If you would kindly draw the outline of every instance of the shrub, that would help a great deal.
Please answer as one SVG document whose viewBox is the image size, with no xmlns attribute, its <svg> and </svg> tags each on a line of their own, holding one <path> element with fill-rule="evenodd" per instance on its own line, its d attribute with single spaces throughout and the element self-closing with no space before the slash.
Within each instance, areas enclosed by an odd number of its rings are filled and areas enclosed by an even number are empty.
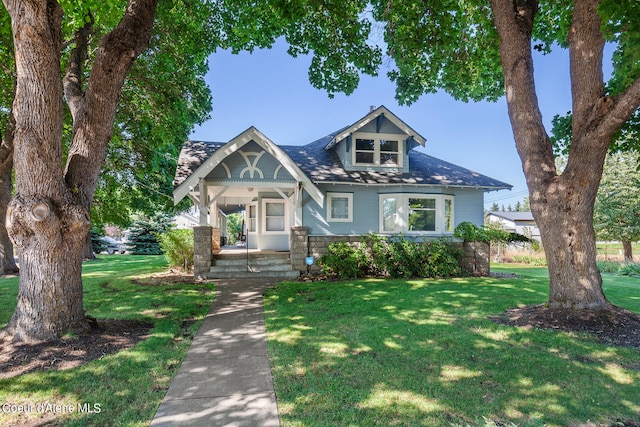
<svg viewBox="0 0 640 427">
<path fill-rule="evenodd" d="M 537 257 L 529 255 L 514 255 L 513 258 L 513 262 L 517 263 L 521 263 L 528 264 L 534 266 L 547 266 L 546 258 L 542 257 Z"/>
<path fill-rule="evenodd" d="M 640 264 L 630 263 L 625 263 L 620 266 L 620 267 L 618 271 L 618 274 L 628 276 L 640 276 Z"/>
<path fill-rule="evenodd" d="M 616 273 L 620 270 L 621 266 L 621 262 L 611 261 L 597 261 L 597 266 L 600 272 L 603 273 Z"/>
<path fill-rule="evenodd" d="M 185 271 L 189 271 L 193 267 L 194 257 L 194 234 L 192 229 L 174 229 L 159 235 L 159 244 L 170 266 L 175 267 L 182 267 Z"/>
<path fill-rule="evenodd" d="M 345 242 L 335 242 L 328 245 L 328 253 L 324 255 L 319 259 L 322 266 L 323 273 L 335 275 L 341 279 L 356 278 L 363 275 L 361 272 L 361 262 L 362 256 L 358 248 L 352 246 Z"/>
<path fill-rule="evenodd" d="M 422 277 L 449 277 L 463 275 L 459 262 L 463 252 L 446 241 L 413 242 L 401 237 L 395 237 L 389 239 L 374 235 L 370 235 L 362 238 L 360 243 L 350 244 L 343 242 L 329 244 L 328 254 L 321 257 L 320 262 L 323 267 L 323 272 L 336 275 L 340 278 L 352 278 L 370 275 L 381 277 L 399 278 Z"/>
</svg>

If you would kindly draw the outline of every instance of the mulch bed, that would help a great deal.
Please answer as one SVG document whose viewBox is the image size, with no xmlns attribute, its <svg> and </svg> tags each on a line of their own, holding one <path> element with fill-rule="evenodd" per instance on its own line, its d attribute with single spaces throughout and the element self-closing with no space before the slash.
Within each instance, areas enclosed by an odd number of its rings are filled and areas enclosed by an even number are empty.
<svg viewBox="0 0 640 427">
<path fill-rule="evenodd" d="M 614 306 L 609 310 L 604 310 L 595 312 L 565 309 L 554 309 L 548 308 L 544 305 L 535 305 L 518 308 L 508 309 L 500 315 L 492 318 L 497 323 L 520 327 L 567 331 L 572 332 L 586 333 L 594 336 L 603 343 L 609 345 L 640 349 L 640 315 L 619 307 Z"/>
<path fill-rule="evenodd" d="M 2 342 L 0 352 L 0 378 L 9 378 L 39 370 L 61 370 L 76 367 L 109 354 L 130 348 L 140 341 L 148 337 L 152 324 L 133 320 L 122 320 L 102 319 L 96 321 L 90 330 L 79 332 L 72 336 L 37 344 L 26 344 L 7 342 Z"/>
</svg>

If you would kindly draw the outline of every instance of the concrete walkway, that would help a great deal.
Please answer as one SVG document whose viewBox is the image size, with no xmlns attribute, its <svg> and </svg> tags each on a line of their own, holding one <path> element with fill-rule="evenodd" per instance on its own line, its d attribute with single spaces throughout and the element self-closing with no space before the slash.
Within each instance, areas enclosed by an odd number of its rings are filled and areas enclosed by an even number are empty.
<svg viewBox="0 0 640 427">
<path fill-rule="evenodd" d="M 268 356 L 262 297 L 263 291 L 274 282 L 252 280 L 216 280 L 216 297 L 167 393 L 150 426 L 243 426 L 267 427 L 280 425 Z"/>
</svg>

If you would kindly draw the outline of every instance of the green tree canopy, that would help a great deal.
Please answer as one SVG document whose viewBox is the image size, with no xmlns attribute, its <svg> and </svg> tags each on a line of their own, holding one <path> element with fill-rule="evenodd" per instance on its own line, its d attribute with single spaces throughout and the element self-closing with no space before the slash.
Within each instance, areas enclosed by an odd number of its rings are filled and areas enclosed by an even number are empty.
<svg viewBox="0 0 640 427">
<path fill-rule="evenodd" d="M 486 99 L 493 100 L 505 94 L 515 141 L 529 189 L 531 209 L 540 228 L 550 270 L 549 307 L 602 309 L 610 306 L 602 291 L 602 280 L 595 262 L 595 232 L 593 226 L 593 208 L 605 157 L 613 139 L 640 104 L 640 3 L 634 0 L 513 0 L 416 2 L 412 0 L 374 0 L 373 15 L 383 25 L 388 55 L 394 60 L 389 76 L 397 85 L 396 96 L 400 103 L 412 103 L 424 94 L 442 90 L 463 101 Z M 571 119 L 561 124 L 572 131 L 566 146 L 567 166 L 561 172 L 556 168 L 553 145 L 543 122 L 535 88 L 533 49 L 546 53 L 557 48 L 568 48 L 572 102 Z M 603 72 L 603 53 L 606 42 L 614 46 L 612 78 L 605 82 Z"/>
<path fill-rule="evenodd" d="M 602 179 L 595 204 L 594 226 L 599 237 L 605 240 L 622 241 L 625 247 L 625 259 L 632 260 L 631 243 L 640 240 L 640 164 L 638 152 L 629 152 L 627 153 L 611 153 L 607 158 Z"/>
</svg>

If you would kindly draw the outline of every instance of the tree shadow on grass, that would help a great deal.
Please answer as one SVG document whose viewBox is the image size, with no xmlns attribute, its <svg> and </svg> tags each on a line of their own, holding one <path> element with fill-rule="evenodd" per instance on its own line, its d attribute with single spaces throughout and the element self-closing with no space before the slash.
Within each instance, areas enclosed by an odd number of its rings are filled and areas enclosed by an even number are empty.
<svg viewBox="0 0 640 427">
<path fill-rule="evenodd" d="M 495 323 L 488 318 L 510 307 L 538 303 L 546 298 L 545 287 L 534 280 L 509 281 L 479 279 L 451 281 L 364 281 L 323 284 L 284 284 L 266 294 L 266 311 L 270 355 L 282 424 L 367 426 L 374 425 L 481 425 L 489 420 L 499 425 L 566 425 L 595 422 L 594 426 L 607 426 L 619 421 L 633 426 L 640 416 L 640 356 L 637 351 L 603 345 L 588 336 L 562 332 L 515 328 Z"/>
</svg>

